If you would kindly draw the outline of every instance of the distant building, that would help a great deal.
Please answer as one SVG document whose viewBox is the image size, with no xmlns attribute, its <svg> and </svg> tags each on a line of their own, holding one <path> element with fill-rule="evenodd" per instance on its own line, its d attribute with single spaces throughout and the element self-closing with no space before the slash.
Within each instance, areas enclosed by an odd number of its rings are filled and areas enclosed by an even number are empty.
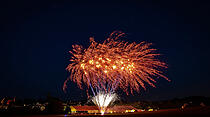
<svg viewBox="0 0 210 117">
<path fill-rule="evenodd" d="M 84 113 L 91 114 L 95 114 L 100 113 L 100 112 L 97 106 L 70 106 L 71 112 L 73 114 Z M 137 109 L 132 106 L 112 106 L 114 107 L 107 108 L 106 113 L 126 113 L 131 112 L 135 112 L 139 109 Z"/>
<path fill-rule="evenodd" d="M 139 110 L 137 109 L 132 106 L 115 106 L 108 108 L 106 112 L 109 113 L 122 113 L 135 112 Z"/>
<path fill-rule="evenodd" d="M 98 110 L 97 106 L 70 106 L 71 112 L 72 114 L 81 113 L 85 113 L 92 114 L 99 113 L 99 108 Z"/>
</svg>

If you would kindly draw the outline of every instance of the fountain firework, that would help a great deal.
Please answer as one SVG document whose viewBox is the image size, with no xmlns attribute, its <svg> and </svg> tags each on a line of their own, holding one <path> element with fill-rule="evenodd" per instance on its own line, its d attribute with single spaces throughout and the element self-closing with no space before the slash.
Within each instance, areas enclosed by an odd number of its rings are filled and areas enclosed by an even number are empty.
<svg viewBox="0 0 210 117">
<path fill-rule="evenodd" d="M 98 94 L 92 98 L 93 103 L 98 106 L 101 114 L 103 115 L 105 112 L 107 107 L 111 104 L 113 103 L 111 102 L 114 102 L 117 98 L 117 94 L 116 93 L 112 93 L 98 92 L 100 93 L 96 93 Z"/>
</svg>

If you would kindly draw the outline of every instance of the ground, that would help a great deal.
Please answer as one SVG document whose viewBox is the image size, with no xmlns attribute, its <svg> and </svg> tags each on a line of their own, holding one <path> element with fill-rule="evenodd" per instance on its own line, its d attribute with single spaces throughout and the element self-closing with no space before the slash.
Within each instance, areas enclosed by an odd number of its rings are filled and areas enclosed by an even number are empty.
<svg viewBox="0 0 210 117">
<path fill-rule="evenodd" d="M 150 112 L 143 112 L 127 113 L 110 114 L 104 115 L 90 115 L 86 114 L 80 115 L 36 115 L 24 116 L 27 117 L 77 117 L 81 116 L 90 117 L 193 117 L 210 117 L 210 107 L 194 107 L 192 108 L 188 108 L 184 110 L 176 109 L 164 109 L 156 111 Z M 14 117 L 23 117 L 22 115 L 20 116 L 11 116 Z"/>
</svg>

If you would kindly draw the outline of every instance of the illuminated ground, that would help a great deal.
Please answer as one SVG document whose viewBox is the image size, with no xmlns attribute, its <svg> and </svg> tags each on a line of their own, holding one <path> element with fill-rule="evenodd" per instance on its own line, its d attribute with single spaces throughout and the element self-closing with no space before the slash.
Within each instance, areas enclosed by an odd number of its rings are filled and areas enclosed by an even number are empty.
<svg viewBox="0 0 210 117">
<path fill-rule="evenodd" d="M 87 114 L 79 115 L 32 115 L 26 117 L 78 117 L 80 116 L 93 117 L 91 116 L 98 117 L 96 116 L 101 117 L 122 117 L 120 116 L 127 117 L 139 117 L 137 116 L 142 117 L 190 117 L 194 116 L 199 117 L 210 117 L 210 107 L 196 107 L 192 108 L 189 108 L 183 111 L 181 111 L 178 109 L 168 109 L 162 110 L 151 112 L 144 112 L 128 113 L 113 114 L 103 115 L 104 116 L 98 115 L 85 115 Z M 13 116 L 16 117 L 23 117 L 21 116 Z"/>
</svg>

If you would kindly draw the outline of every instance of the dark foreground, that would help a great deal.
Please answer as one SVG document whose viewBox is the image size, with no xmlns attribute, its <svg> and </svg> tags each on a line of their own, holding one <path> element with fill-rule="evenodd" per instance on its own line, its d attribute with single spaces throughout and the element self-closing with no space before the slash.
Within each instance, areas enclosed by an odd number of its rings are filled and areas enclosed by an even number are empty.
<svg viewBox="0 0 210 117">
<path fill-rule="evenodd" d="M 167 109 L 161 110 L 150 112 L 143 112 L 125 113 L 112 114 L 100 115 L 90 115 L 86 114 L 80 115 L 20 115 L 16 116 L 12 115 L 6 115 L 4 116 L 21 117 L 77 117 L 81 116 L 90 117 L 193 117 L 210 117 L 210 107 L 197 107 L 193 108 L 189 108 L 184 110 L 176 109 Z"/>
</svg>

